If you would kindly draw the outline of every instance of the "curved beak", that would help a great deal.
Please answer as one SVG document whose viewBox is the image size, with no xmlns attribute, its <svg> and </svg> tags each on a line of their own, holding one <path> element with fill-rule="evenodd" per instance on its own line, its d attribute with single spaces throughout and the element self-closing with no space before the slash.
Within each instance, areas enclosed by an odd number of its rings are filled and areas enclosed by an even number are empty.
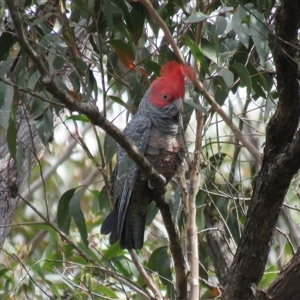
<svg viewBox="0 0 300 300">
<path fill-rule="evenodd" d="M 177 111 L 181 111 L 183 108 L 183 102 L 182 98 L 179 98 L 175 100 L 171 103 L 177 108 Z"/>
</svg>

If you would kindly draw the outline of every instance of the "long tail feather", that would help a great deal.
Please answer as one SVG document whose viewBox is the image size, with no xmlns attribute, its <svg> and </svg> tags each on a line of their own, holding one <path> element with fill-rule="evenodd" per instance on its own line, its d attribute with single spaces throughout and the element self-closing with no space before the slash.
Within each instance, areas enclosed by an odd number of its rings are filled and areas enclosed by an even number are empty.
<svg viewBox="0 0 300 300">
<path fill-rule="evenodd" d="M 142 248 L 143 246 L 146 217 L 146 213 L 144 214 L 139 216 L 132 222 L 131 223 L 125 222 L 120 238 L 120 244 L 121 248 L 126 249 L 134 249 L 138 250 Z"/>
<path fill-rule="evenodd" d="M 118 220 L 118 213 L 116 209 L 113 209 L 110 213 L 106 218 L 102 224 L 101 228 L 100 233 L 106 235 L 113 231 L 115 227 L 116 228 L 117 228 Z"/>
</svg>

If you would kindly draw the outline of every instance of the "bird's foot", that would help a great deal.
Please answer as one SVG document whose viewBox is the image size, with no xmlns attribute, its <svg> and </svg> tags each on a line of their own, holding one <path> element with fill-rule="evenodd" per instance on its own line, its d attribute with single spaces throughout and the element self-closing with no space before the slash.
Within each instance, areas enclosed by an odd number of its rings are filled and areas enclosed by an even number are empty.
<svg viewBox="0 0 300 300">
<path fill-rule="evenodd" d="M 166 184 L 166 179 L 163 175 L 159 174 L 160 177 L 164 184 L 165 186 Z M 154 189 L 154 185 L 153 187 L 151 183 L 148 179 L 148 186 L 150 189 Z"/>
</svg>

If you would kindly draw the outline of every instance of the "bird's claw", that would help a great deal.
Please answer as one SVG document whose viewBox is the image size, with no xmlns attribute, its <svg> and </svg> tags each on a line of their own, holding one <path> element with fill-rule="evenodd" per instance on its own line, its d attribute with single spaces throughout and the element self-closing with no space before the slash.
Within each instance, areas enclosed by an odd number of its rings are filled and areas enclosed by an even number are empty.
<svg viewBox="0 0 300 300">
<path fill-rule="evenodd" d="M 166 185 L 166 179 L 163 175 L 159 174 L 160 177 L 163 182 L 164 185 Z M 150 189 L 154 189 L 154 185 L 153 187 L 150 181 L 151 180 L 148 180 L 148 186 Z"/>
</svg>

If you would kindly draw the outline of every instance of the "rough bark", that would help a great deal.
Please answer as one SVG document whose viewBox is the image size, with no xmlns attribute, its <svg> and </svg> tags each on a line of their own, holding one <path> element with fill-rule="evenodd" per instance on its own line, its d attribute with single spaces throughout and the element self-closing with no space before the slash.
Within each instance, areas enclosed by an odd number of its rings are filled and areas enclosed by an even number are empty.
<svg viewBox="0 0 300 300">
<path fill-rule="evenodd" d="M 294 256 L 283 268 L 278 276 L 271 285 L 267 291 L 267 295 L 269 299 L 276 300 L 296 300 L 300 299 L 299 279 L 300 277 L 300 248 Z"/>
<path fill-rule="evenodd" d="M 263 274 L 269 251 L 269 247 L 275 225 L 286 193 L 293 176 L 300 168 L 300 133 L 297 129 L 299 117 L 299 92 L 297 56 L 297 31 L 299 27 L 300 11 L 300 1 L 284 0 L 278 10 L 276 16 L 276 47 L 274 55 L 276 66 L 279 98 L 278 107 L 267 128 L 263 164 L 255 185 L 251 202 L 247 215 L 247 222 L 232 265 L 222 299 L 248 299 L 258 299 L 254 292 Z M 296 290 L 300 290 L 299 284 Z"/>
<path fill-rule="evenodd" d="M 230 240 L 226 235 L 226 229 L 222 220 L 218 219 L 213 215 L 212 210 L 213 212 L 212 204 L 206 206 L 204 214 L 205 214 L 205 223 L 207 229 L 212 228 L 206 233 L 207 243 L 207 249 L 213 261 L 214 266 L 217 278 L 222 286 L 224 286 L 227 284 L 228 274 L 231 264 L 233 260 L 233 253 L 235 252 L 235 248 L 233 244 Z"/>
<path fill-rule="evenodd" d="M 0 248 L 2 248 L 5 239 L 9 232 L 12 218 L 19 201 L 19 197 L 17 195 L 26 182 L 31 168 L 36 165 L 38 159 L 40 158 L 44 151 L 44 147 L 32 121 L 28 120 L 28 116 L 22 108 L 17 109 L 16 119 L 17 125 L 19 129 L 17 135 L 18 145 L 22 145 L 23 150 L 22 161 L 22 168 L 18 171 L 17 162 L 12 159 L 6 142 L 7 131 L 2 128 L 0 138 L 0 214 Z"/>
</svg>

